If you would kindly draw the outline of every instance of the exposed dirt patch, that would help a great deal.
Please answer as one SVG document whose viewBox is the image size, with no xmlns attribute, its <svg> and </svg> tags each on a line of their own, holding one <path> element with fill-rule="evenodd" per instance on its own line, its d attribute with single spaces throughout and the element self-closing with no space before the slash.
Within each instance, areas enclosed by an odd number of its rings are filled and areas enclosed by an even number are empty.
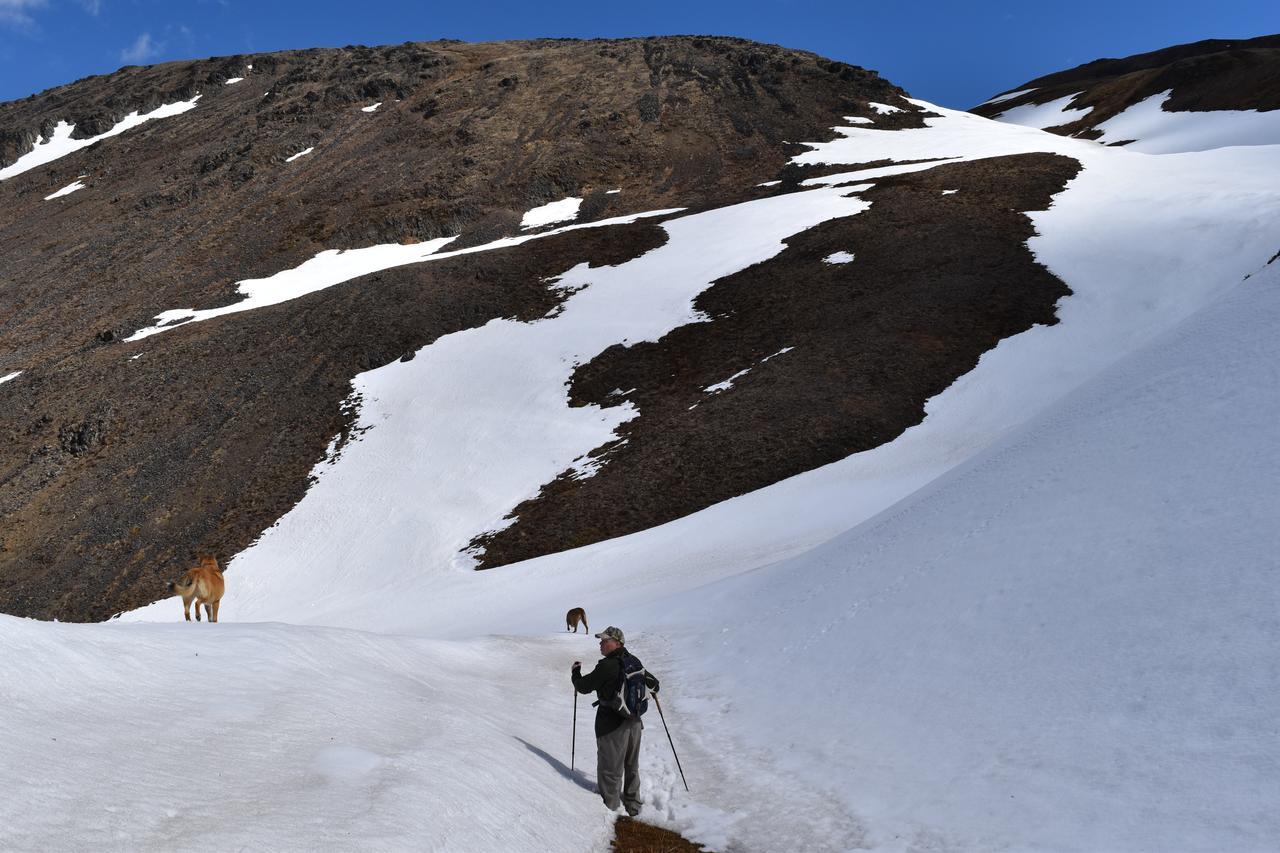
<svg viewBox="0 0 1280 853">
<path fill-rule="evenodd" d="M 1069 70 L 1048 75 L 1015 87 L 1012 91 L 1031 89 L 1036 91 L 993 105 L 978 105 L 971 112 L 991 118 L 1018 105 L 1046 103 L 1072 94 L 1083 93 L 1069 104 L 1074 109 L 1093 107 L 1092 112 L 1075 122 L 1047 129 L 1062 135 L 1097 138 L 1096 126 L 1144 99 L 1172 89 L 1171 97 L 1163 104 L 1164 111 L 1259 110 L 1264 111 L 1280 109 L 1280 35 L 1244 40 L 1207 40 L 1120 59 L 1101 59 Z"/>
<path fill-rule="evenodd" d="M 576 371 L 570 391 L 574 405 L 634 403 L 641 415 L 620 427 L 618 439 L 591 454 L 603 465 L 595 475 L 581 480 L 568 471 L 513 511 L 514 525 L 474 543 L 484 548 L 482 567 L 492 567 L 632 533 L 890 441 L 923 417 L 923 404 L 967 371 L 1000 340 L 1039 324 L 1054 324 L 1056 303 L 1069 289 L 1035 261 L 1024 243 L 1034 232 L 1023 211 L 1043 209 L 1079 168 L 1070 158 L 1036 154 L 944 165 L 928 171 L 879 180 L 866 195 L 871 210 L 818 226 L 786 241 L 788 248 L 772 259 L 714 283 L 695 303 L 713 322 L 681 326 L 656 343 L 612 347 Z M 852 253 L 851 263 L 826 262 L 836 252 Z M 736 376 L 729 388 L 707 390 Z"/>
<path fill-rule="evenodd" d="M 626 817 L 620 817 L 615 824 L 615 838 L 611 849 L 617 853 L 701 853 L 705 848 L 701 845 L 693 843 L 674 832 L 641 821 Z"/>
</svg>

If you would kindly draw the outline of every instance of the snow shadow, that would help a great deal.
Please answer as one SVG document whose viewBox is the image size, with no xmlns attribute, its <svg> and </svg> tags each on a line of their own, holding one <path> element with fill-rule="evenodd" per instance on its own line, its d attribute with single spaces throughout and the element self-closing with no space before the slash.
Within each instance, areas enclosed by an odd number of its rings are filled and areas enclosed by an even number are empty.
<svg viewBox="0 0 1280 853">
<path fill-rule="evenodd" d="M 517 736 L 512 736 L 523 744 L 527 749 L 545 761 L 562 776 L 570 780 L 579 787 L 592 793 L 597 793 L 596 785 L 588 781 L 579 773 L 573 771 L 561 761 L 542 749 Z"/>
</svg>

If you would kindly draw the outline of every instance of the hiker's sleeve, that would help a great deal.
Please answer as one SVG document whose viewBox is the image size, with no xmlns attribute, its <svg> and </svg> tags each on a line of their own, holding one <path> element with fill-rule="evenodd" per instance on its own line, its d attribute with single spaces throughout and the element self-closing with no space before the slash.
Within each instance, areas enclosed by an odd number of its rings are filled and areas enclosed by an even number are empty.
<svg viewBox="0 0 1280 853">
<path fill-rule="evenodd" d="M 580 670 L 572 674 L 573 685 L 579 693 L 586 694 L 599 690 L 609 682 L 606 678 L 608 660 L 601 660 L 589 674 L 582 675 Z"/>
</svg>

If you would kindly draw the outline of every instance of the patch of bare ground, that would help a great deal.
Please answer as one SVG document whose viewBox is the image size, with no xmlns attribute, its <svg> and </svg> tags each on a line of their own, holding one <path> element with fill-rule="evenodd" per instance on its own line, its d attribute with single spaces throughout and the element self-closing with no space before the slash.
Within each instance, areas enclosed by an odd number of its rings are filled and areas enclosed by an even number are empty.
<svg viewBox="0 0 1280 853">
<path fill-rule="evenodd" d="M 611 850 L 615 853 L 701 853 L 705 848 L 701 845 L 691 842 L 674 832 L 629 817 L 620 817 L 615 823 L 615 836 Z"/>
<path fill-rule="evenodd" d="M 1074 109 L 1092 108 L 1091 112 L 1076 121 L 1047 129 L 1060 135 L 1096 138 L 1098 125 L 1144 99 L 1171 89 L 1171 96 L 1163 105 L 1164 111 L 1258 110 L 1263 111 L 1280 109 L 1280 34 L 1244 40 L 1207 40 L 1120 59 L 1103 59 L 1029 81 L 1013 90 L 1035 90 L 1015 99 L 973 107 L 972 112 L 990 118 L 1023 104 L 1041 104 L 1079 93 L 1069 106 Z"/>
<path fill-rule="evenodd" d="M 865 195 L 871 209 L 794 235 L 775 258 L 715 282 L 695 303 L 712 321 L 682 326 L 656 342 L 612 347 L 576 371 L 570 388 L 574 405 L 633 403 L 641 414 L 619 428 L 618 439 L 592 452 L 602 466 L 586 479 L 567 471 L 513 511 L 514 524 L 472 543 L 483 548 L 481 567 L 492 567 L 633 533 L 890 441 L 923 418 L 925 402 L 975 366 L 980 356 L 1004 338 L 1039 324 L 1055 324 L 1055 303 L 1070 291 L 1036 261 L 1025 245 L 1034 232 L 1025 211 L 1043 209 L 1079 168 L 1075 160 L 1055 155 L 1029 154 L 955 164 L 880 180 Z"/>
</svg>

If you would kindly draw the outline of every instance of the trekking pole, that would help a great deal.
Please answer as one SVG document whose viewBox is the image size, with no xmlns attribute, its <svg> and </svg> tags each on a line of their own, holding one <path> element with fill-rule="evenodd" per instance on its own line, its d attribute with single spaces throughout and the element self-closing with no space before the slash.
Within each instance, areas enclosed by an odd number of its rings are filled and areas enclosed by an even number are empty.
<svg viewBox="0 0 1280 853">
<path fill-rule="evenodd" d="M 574 690 L 574 702 L 572 736 L 571 753 L 571 775 L 574 771 L 576 758 L 576 716 L 578 701 L 578 694 L 576 688 Z"/>
<path fill-rule="evenodd" d="M 659 711 L 660 716 L 670 744 L 683 782 L 687 792 L 689 788 L 686 780 L 676 751 L 669 730 L 665 721 L 665 716 L 662 711 L 662 708 L 656 693 L 651 695 Z"/>
</svg>

